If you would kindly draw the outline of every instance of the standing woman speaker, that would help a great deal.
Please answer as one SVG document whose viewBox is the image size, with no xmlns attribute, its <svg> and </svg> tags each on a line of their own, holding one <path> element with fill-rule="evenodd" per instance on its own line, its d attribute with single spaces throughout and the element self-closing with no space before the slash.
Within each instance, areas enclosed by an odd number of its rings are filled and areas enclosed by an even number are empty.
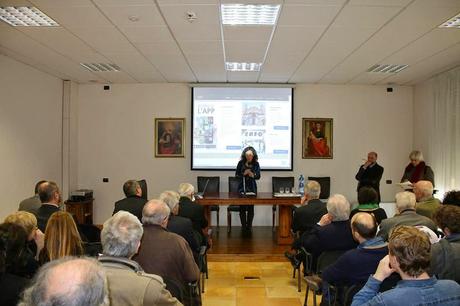
<svg viewBox="0 0 460 306">
<path fill-rule="evenodd" d="M 250 146 L 245 148 L 242 152 L 241 157 L 236 169 L 236 176 L 241 178 L 239 186 L 239 192 L 241 193 L 252 192 L 257 193 L 257 187 L 256 180 L 260 179 L 260 167 L 258 161 L 258 156 L 256 150 Z M 254 205 L 240 205 L 240 218 L 243 230 L 251 230 L 254 216 Z"/>
</svg>

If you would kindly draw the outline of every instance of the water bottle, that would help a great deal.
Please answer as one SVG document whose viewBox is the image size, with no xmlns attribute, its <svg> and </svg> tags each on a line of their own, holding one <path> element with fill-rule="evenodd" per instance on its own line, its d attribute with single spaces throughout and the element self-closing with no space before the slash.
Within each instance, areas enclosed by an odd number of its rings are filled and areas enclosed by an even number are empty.
<svg viewBox="0 0 460 306">
<path fill-rule="evenodd" d="M 302 197 L 304 194 L 305 180 L 303 175 L 301 174 L 299 178 L 299 192 L 301 195 Z"/>
</svg>

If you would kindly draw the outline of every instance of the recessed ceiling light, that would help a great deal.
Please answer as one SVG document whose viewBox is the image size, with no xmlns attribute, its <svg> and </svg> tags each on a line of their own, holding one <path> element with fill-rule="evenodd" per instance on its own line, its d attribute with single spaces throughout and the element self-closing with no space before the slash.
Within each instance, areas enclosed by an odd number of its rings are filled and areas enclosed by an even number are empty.
<svg viewBox="0 0 460 306">
<path fill-rule="evenodd" d="M 13 26 L 59 26 L 59 24 L 36 7 L 14 7 L 10 6 L 8 7 L 0 7 L 0 19 L 9 24 Z"/>
<path fill-rule="evenodd" d="M 115 64 L 109 63 L 80 63 L 80 65 L 93 72 L 117 72 L 121 70 L 120 67 Z"/>
<path fill-rule="evenodd" d="M 225 66 L 227 71 L 237 71 L 242 72 L 240 71 L 247 72 L 260 71 L 261 65 L 263 64 L 259 63 L 255 63 L 235 62 L 225 62 L 226 66 Z"/>
<path fill-rule="evenodd" d="M 221 4 L 221 16 L 223 25 L 274 25 L 276 22 L 280 7 L 280 5 L 262 5 L 240 4 Z"/>
<path fill-rule="evenodd" d="M 403 70 L 409 66 L 407 65 L 400 65 L 380 64 L 376 64 L 368 69 L 367 72 L 380 73 L 397 73 Z"/>
<path fill-rule="evenodd" d="M 457 15 L 451 18 L 439 26 L 441 28 L 460 28 L 460 14 L 457 14 Z"/>
</svg>

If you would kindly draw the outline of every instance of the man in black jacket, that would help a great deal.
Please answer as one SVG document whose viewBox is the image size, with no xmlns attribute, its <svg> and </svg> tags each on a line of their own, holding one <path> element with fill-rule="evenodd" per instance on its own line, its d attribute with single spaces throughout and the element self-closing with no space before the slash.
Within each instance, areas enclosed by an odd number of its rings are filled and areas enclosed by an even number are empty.
<svg viewBox="0 0 460 306">
<path fill-rule="evenodd" d="M 40 200 L 42 203 L 37 212 L 37 226 L 44 234 L 48 220 L 53 213 L 61 210 L 60 207 L 61 203 L 62 203 L 60 191 L 56 183 L 51 181 L 48 181 L 43 183 L 39 186 L 38 193 Z"/>
<path fill-rule="evenodd" d="M 123 190 L 127 198 L 120 200 L 115 203 L 115 207 L 113 213 L 113 215 L 121 210 L 129 212 L 135 215 L 142 223 L 142 211 L 144 206 L 147 201 L 146 199 L 142 198 L 142 190 L 139 183 L 135 180 L 129 180 L 123 184 Z"/>
<path fill-rule="evenodd" d="M 167 230 L 171 232 L 175 233 L 183 237 L 188 243 L 196 260 L 199 250 L 199 244 L 197 238 L 195 238 L 192 222 L 190 219 L 184 217 L 178 216 L 179 208 L 179 201 L 180 197 L 178 193 L 174 191 L 165 191 L 161 193 L 159 199 L 167 204 L 171 211 L 168 222 L 167 226 Z"/>
<path fill-rule="evenodd" d="M 211 243 L 211 241 L 207 241 L 208 237 L 206 230 L 208 226 L 208 221 L 205 216 L 205 211 L 203 206 L 199 205 L 194 202 L 194 186 L 188 183 L 181 183 L 178 192 L 180 196 L 179 203 L 179 216 L 187 218 L 191 220 L 193 225 L 194 230 L 200 235 L 200 245 L 206 245 L 206 242 Z"/>
<path fill-rule="evenodd" d="M 362 186 L 368 186 L 373 188 L 377 191 L 378 197 L 378 201 L 380 204 L 380 192 L 379 187 L 380 183 L 384 170 L 384 168 L 377 164 L 377 152 L 369 152 L 368 155 L 367 160 L 364 164 L 360 166 L 359 170 L 355 177 L 358 182 L 357 192 Z"/>
<path fill-rule="evenodd" d="M 305 193 L 301 200 L 301 205 L 303 206 L 297 208 L 294 212 L 292 230 L 301 234 L 312 229 L 322 216 L 327 213 L 326 203 L 322 202 L 319 198 L 321 192 L 321 188 L 319 183 L 313 180 L 308 182 L 306 186 Z"/>
</svg>

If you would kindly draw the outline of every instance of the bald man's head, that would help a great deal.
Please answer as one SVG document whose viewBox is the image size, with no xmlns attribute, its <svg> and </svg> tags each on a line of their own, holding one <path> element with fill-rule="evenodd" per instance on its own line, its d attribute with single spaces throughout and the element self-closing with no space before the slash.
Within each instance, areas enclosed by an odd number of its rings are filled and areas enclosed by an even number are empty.
<svg viewBox="0 0 460 306">
<path fill-rule="evenodd" d="M 162 201 L 157 199 L 154 199 L 147 202 L 144 206 L 142 213 L 142 223 L 145 225 L 151 224 L 156 225 L 160 225 L 166 228 L 168 218 L 170 214 L 170 210 L 168 206 Z"/>
<path fill-rule="evenodd" d="M 417 201 L 423 201 L 428 199 L 432 197 L 433 191 L 433 186 L 431 182 L 425 180 L 421 180 L 414 184 L 414 188 L 413 190 Z"/>
<path fill-rule="evenodd" d="M 23 299 L 19 305 L 21 306 L 32 305 L 37 305 L 39 301 L 41 305 L 61 305 L 78 306 L 89 305 L 93 306 L 102 305 L 108 305 L 109 303 L 106 277 L 102 267 L 96 260 L 87 258 L 77 258 L 68 257 L 50 262 L 42 267 L 39 271 L 33 285 L 25 291 Z"/>
<path fill-rule="evenodd" d="M 368 240 L 374 238 L 376 234 L 377 229 L 377 225 L 375 217 L 371 214 L 366 212 L 358 212 L 352 217 L 351 224 L 352 231 L 360 235 L 364 240 Z"/>
</svg>

